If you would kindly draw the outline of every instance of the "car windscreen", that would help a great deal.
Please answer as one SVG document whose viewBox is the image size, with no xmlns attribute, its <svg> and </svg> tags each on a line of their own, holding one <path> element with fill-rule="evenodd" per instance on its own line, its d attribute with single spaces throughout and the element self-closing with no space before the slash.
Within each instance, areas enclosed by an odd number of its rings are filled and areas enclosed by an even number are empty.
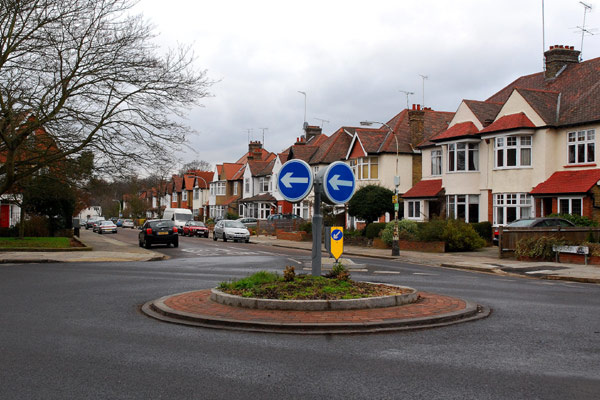
<svg viewBox="0 0 600 400">
<path fill-rule="evenodd" d="M 192 219 L 192 215 L 190 214 L 180 214 L 176 213 L 174 216 L 174 219 L 180 221 L 187 221 Z"/>
<path fill-rule="evenodd" d="M 149 222 L 149 226 L 154 229 L 157 228 L 173 227 L 174 225 L 174 223 L 172 221 L 168 220 L 161 220 L 159 221 L 155 221 Z"/>
<path fill-rule="evenodd" d="M 237 221 L 225 221 L 224 226 L 230 228 L 245 228 L 245 225 L 241 223 L 242 222 L 235 220 Z"/>
<path fill-rule="evenodd" d="M 521 219 L 523 220 L 518 220 L 510 223 L 508 226 L 513 227 L 527 227 L 532 226 L 535 220 L 533 219 Z"/>
<path fill-rule="evenodd" d="M 186 224 L 189 226 L 193 226 L 204 227 L 204 224 L 202 222 L 198 221 L 191 221 Z"/>
</svg>

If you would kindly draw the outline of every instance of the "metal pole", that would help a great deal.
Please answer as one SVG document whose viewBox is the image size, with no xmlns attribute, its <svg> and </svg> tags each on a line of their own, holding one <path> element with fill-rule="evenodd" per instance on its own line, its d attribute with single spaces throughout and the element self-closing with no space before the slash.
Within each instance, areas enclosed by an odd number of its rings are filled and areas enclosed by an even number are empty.
<svg viewBox="0 0 600 400">
<path fill-rule="evenodd" d="M 312 230 L 313 237 L 312 258 L 312 276 L 321 276 L 321 249 L 322 225 L 323 217 L 321 213 L 321 202 L 322 182 L 315 178 L 314 187 L 314 202 L 313 207 Z"/>
</svg>

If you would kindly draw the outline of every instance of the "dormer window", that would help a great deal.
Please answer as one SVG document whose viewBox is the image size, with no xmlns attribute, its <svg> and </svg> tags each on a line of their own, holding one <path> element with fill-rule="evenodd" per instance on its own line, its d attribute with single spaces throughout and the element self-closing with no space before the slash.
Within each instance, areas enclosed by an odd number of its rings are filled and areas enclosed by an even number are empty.
<svg viewBox="0 0 600 400">
<path fill-rule="evenodd" d="M 585 131 L 568 132 L 568 164 L 579 164 L 595 162 L 595 130 L 589 130 Z"/>
<path fill-rule="evenodd" d="M 259 180 L 259 187 L 260 193 L 265 193 L 269 192 L 269 185 L 270 179 L 267 177 L 261 177 Z"/>
</svg>

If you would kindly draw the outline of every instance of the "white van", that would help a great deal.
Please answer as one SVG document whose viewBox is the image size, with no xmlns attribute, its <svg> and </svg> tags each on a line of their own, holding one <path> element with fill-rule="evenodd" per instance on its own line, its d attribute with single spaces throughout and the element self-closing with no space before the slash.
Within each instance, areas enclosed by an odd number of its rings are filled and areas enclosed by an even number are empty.
<svg viewBox="0 0 600 400">
<path fill-rule="evenodd" d="M 190 209 L 180 208 L 165 208 L 163 215 L 163 219 L 172 220 L 178 228 L 179 235 L 183 233 L 183 227 L 187 221 L 193 219 L 192 211 Z"/>
</svg>

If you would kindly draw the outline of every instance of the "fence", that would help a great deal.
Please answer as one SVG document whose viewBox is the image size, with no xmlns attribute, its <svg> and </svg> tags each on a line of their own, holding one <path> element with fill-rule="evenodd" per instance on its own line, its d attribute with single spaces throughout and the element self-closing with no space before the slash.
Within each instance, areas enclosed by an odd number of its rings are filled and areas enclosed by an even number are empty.
<svg viewBox="0 0 600 400">
<path fill-rule="evenodd" d="M 257 221 L 256 231 L 257 235 L 276 235 L 276 230 L 281 230 L 287 232 L 292 232 L 300 230 L 299 227 L 304 221 L 296 219 L 285 219 L 281 220 L 270 221 L 262 220 Z"/>
<path fill-rule="evenodd" d="M 562 239 L 570 243 L 576 244 L 592 240 L 595 242 L 600 242 L 600 228 L 596 227 L 547 227 L 533 228 L 499 227 L 499 240 L 498 244 L 499 252 L 499 257 L 502 259 L 505 253 L 514 252 L 518 241 L 524 238 L 536 238 L 544 236 L 550 236 Z"/>
</svg>

